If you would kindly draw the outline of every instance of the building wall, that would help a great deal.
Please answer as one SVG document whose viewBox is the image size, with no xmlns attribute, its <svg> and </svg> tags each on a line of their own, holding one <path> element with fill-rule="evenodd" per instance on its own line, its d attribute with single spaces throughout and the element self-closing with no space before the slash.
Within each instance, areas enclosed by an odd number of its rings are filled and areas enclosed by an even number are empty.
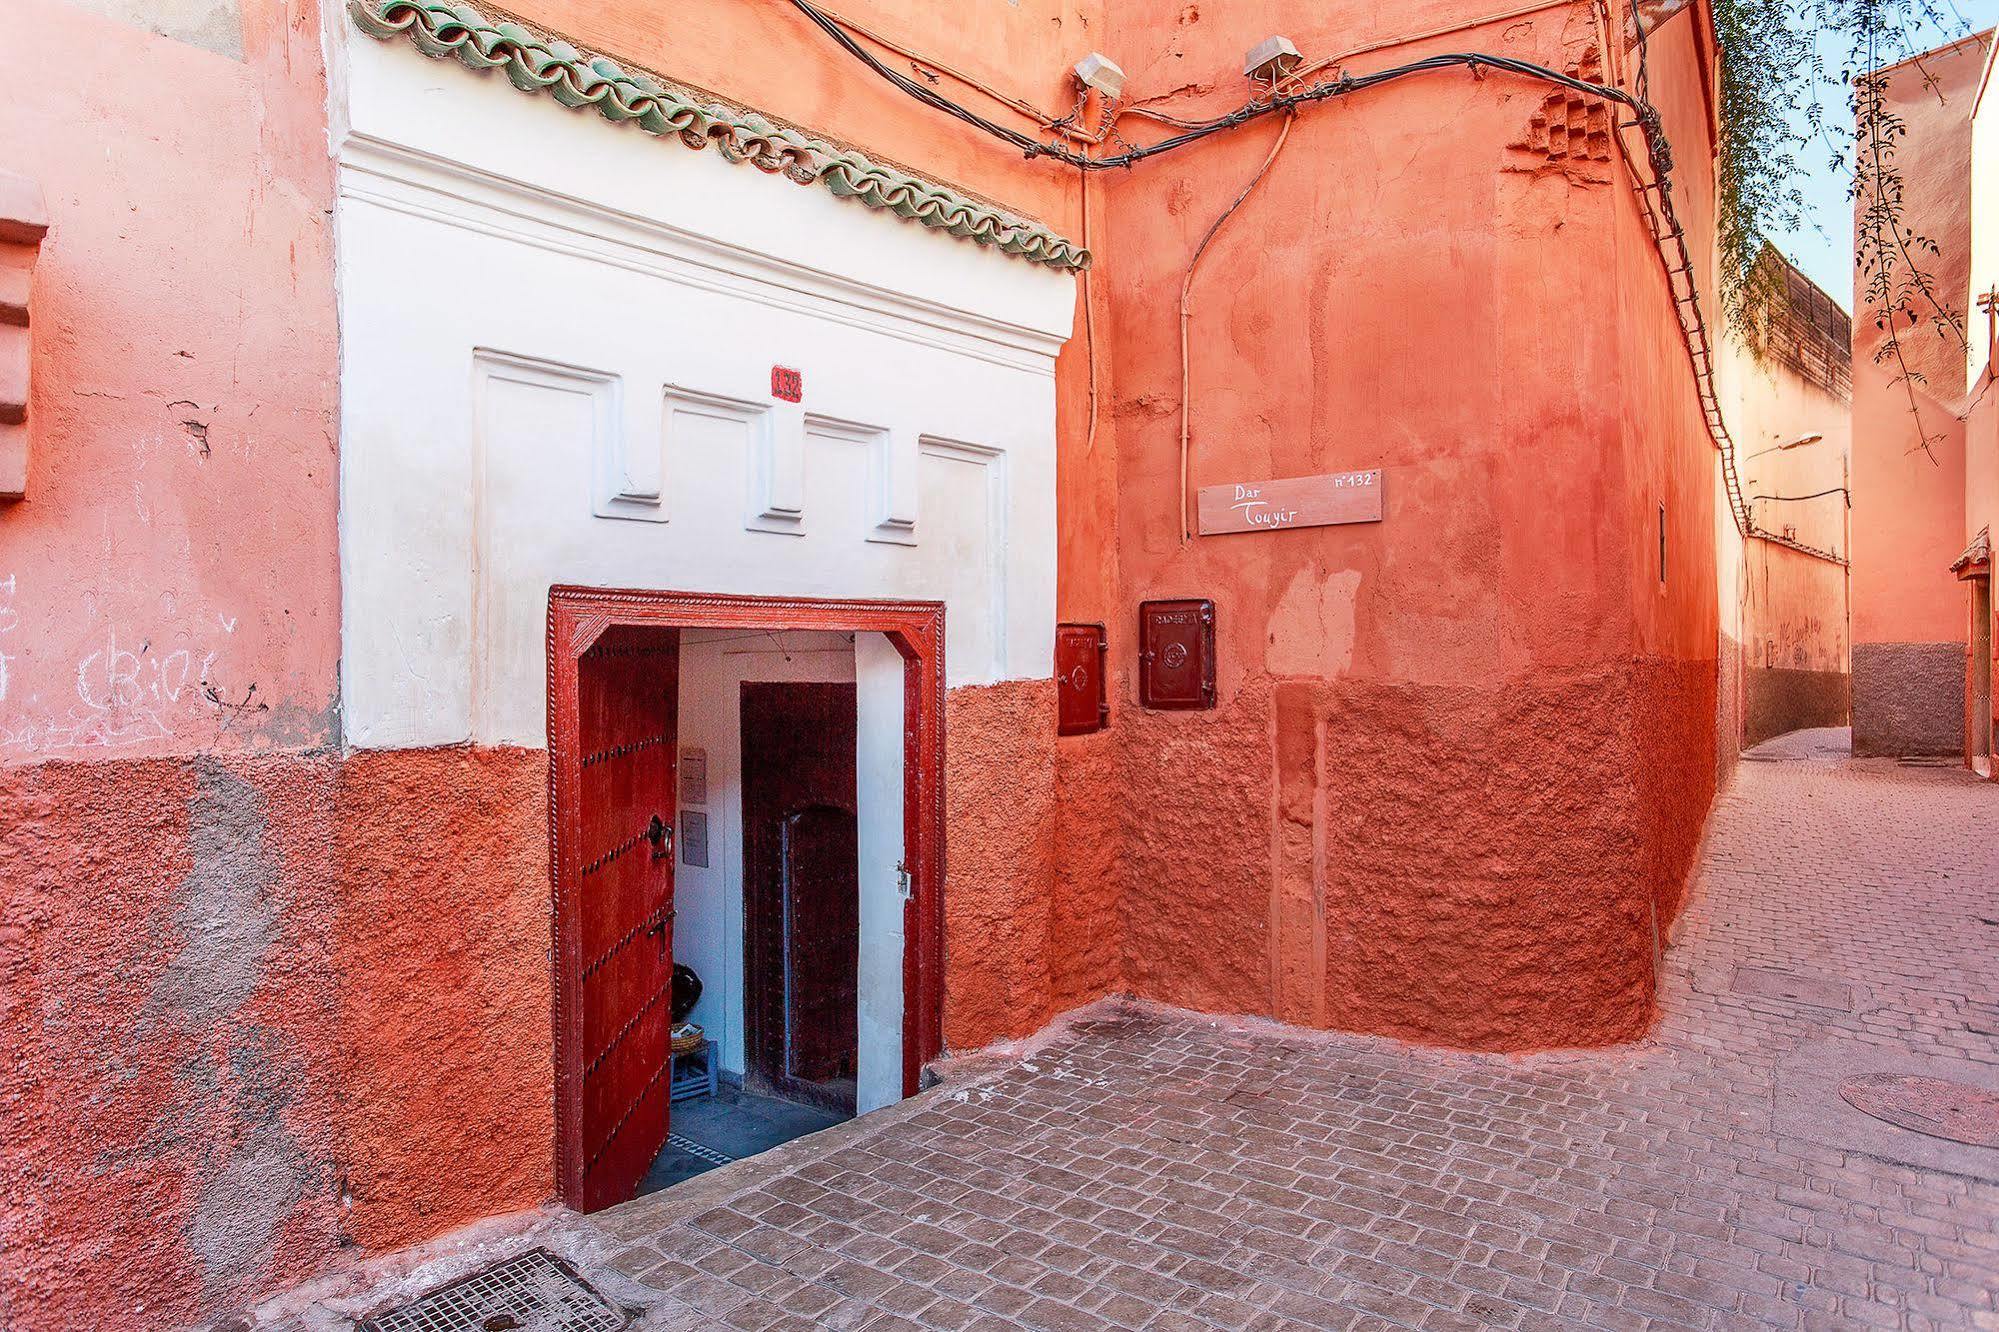
<svg viewBox="0 0 1999 1332">
<path fill-rule="evenodd" d="M 1907 382 L 1899 362 L 1880 359 L 1884 341 L 1867 296 L 1867 275 L 1857 272 L 1854 298 L 1853 723 L 1856 754 L 1960 754 L 1967 634 L 1965 598 L 1947 568 L 1967 542 L 1964 426 L 1956 411 L 1962 405 L 1966 364 L 1962 345 L 1924 324 L 1901 335 L 1904 358 L 1922 382 Z M 1970 240 L 1971 112 L 1990 37 L 1982 34 L 1889 70 L 1889 104 L 1906 129 L 1894 147 L 1894 162 L 1903 179 L 1902 214 L 1905 226 L 1938 247 L 1923 263 L 1943 306 L 1962 319 L 1961 295 L 1969 289 Z"/>
<path fill-rule="evenodd" d="M 1852 431 L 1849 319 L 1772 248 L 1765 259 L 1782 285 L 1758 354 L 1740 336 L 1730 336 L 1720 374 L 1744 489 L 1759 529 L 1830 553 L 1845 554 L 1849 542 L 1847 500 Z M 1737 580 L 1722 593 L 1739 601 L 1741 727 L 1730 738 L 1744 747 L 1802 727 L 1843 726 L 1849 721 L 1848 568 L 1775 542 L 1752 540 L 1739 544 Z M 1814 435 L 1815 443 L 1785 448 Z"/>
<path fill-rule="evenodd" d="M 0 507 L 0 847 L 7 921 L 0 929 L 0 1063 L 10 1070 L 0 1145 L 0 1325 L 27 1328 L 170 1326 L 247 1294 L 311 1274 L 341 1242 L 339 1122 L 333 1091 L 343 996 L 334 971 L 387 927 L 355 911 L 327 852 L 349 778 L 338 763 L 335 394 L 337 359 L 322 66 L 316 8 L 277 0 L 143 6 L 163 36 L 117 17 L 141 7 L 26 0 L 0 7 L 0 43 L 22 75 L 0 104 L 0 167 L 38 180 L 51 214 L 34 286 L 30 497 Z"/>
<path fill-rule="evenodd" d="M 1109 184 L 1104 280 L 1111 289 L 1124 606 L 1110 627 L 1130 796 L 1123 884 L 1124 984 L 1173 1002 L 1460 1044 L 1514 1048 L 1608 1041 L 1640 1032 L 1650 1018 L 1651 916 L 1669 917 L 1712 784 L 1716 635 L 1708 489 L 1713 467 L 1660 272 L 1600 123 L 1550 138 L 1541 127 L 1570 110 L 1533 84 L 1441 74 L 1299 115 L 1282 156 L 1210 252 L 1193 291 L 1193 485 L 1381 467 L 1384 523 L 1181 541 L 1178 499 L 1179 353 L 1172 312 L 1197 241 L 1272 150 L 1275 122 L 1155 162 Z M 1112 15 L 1113 46 L 1132 71 L 1187 70 L 1184 109 L 1218 111 L 1245 91 L 1233 77 L 1205 81 L 1273 28 L 1290 34 L 1308 57 L 1475 17 L 1473 6 L 1435 4 L 1388 13 L 1280 3 L 1251 11 L 1127 8 Z M 1150 596 L 1214 597 L 1220 636 L 1219 707 L 1207 713 L 1141 713 L 1131 677 L 1131 607 Z M 1606 59 L 1589 9 L 1554 8 L 1354 59 L 1355 73 L 1442 50 L 1487 49 L 1592 72 Z M 1705 103 L 1689 38 L 1664 33 L 1654 72 L 1683 168 L 1681 202 L 1698 237 L 1707 215 Z M 1652 551 L 1659 501 L 1674 524 L 1672 585 L 1659 592 Z"/>
<path fill-rule="evenodd" d="M 426 686 L 342 695 L 335 383 L 340 372 L 329 216 L 334 204 L 319 23 L 344 41 L 344 11 L 252 0 L 242 8 L 240 59 L 209 29 L 150 15 L 171 37 L 50 2 L 8 8 L 0 41 L 63 78 L 39 80 L 0 107 L 6 167 L 39 178 L 53 213 L 35 298 L 37 464 L 28 501 L 0 511 L 0 780 L 9 923 L 1 937 L 7 1066 L 38 1071 L 13 1097 L 2 1143 L 0 1324 L 32 1328 L 178 1327 L 319 1272 L 348 1254 L 377 1252 L 552 1196 L 546 765 L 535 732 L 490 686 L 511 676 L 434 676 Z M 962 595 L 1011 601 L 1023 638 L 1009 645 L 1002 621 L 959 607 L 949 651 L 984 688 L 953 694 L 952 840 L 1053 827 L 1053 695 L 1045 680 L 1056 587 L 1052 423 L 1083 390 L 1050 360 L 1070 322 L 1071 280 L 825 197 L 843 219 L 907 240 L 905 281 L 948 300 L 935 256 L 1000 266 L 1002 290 L 1056 291 L 1051 314 L 986 307 L 1007 338 L 1036 340 L 1039 369 L 1005 392 L 1009 432 L 1040 419 L 1039 479 L 1021 470 L 1016 508 L 967 510 L 990 535 L 1011 518 L 1027 572 L 1018 587 L 984 579 Z M 998 916 L 1023 944 L 961 943 L 946 1008 L 960 1046 L 1033 1029 L 1048 1017 L 1048 858 L 991 855 L 949 894 L 951 939 Z M 466 493 L 460 477 L 408 490 L 374 554 L 416 554 Z M 431 670 L 453 636 L 494 629 L 463 606 L 411 622 L 384 674 Z M 477 271 L 473 245 L 427 255 L 446 279 L 530 306 L 541 296 L 515 272 Z M 409 560 L 381 581 L 351 583 L 389 613 L 454 584 Z M 946 422 L 918 468 L 991 472 L 942 445 L 974 442 Z M 621 345 L 658 344 L 648 312 L 618 306 L 604 328 Z M 490 90 L 494 81 L 402 51 L 440 89 Z M 738 167 L 780 218 L 811 192 Z M 993 553 L 961 540 L 944 552 L 954 570 L 997 572 Z M 916 477 L 916 504 L 949 508 L 958 475 Z M 590 145 L 615 128 L 543 106 Z M 996 193 L 1023 174 L 1000 153 L 978 182 Z M 444 379 L 447 397 L 470 391 L 470 348 Z M 419 387 L 392 424 L 407 430 L 433 396 Z M 870 378 L 938 381 L 908 360 Z M 1070 983 L 1077 999 L 1102 992 L 1102 971 Z M 788 93 L 803 84 L 763 72 L 755 83 Z M 360 672 L 375 640 L 355 637 L 352 666 Z M 980 825 L 999 806 L 1012 811 L 1004 830 Z M 1051 197 L 1014 188 L 1018 210 Z M 961 588 L 902 587 L 957 600 Z M 822 76 L 821 111 L 841 98 Z M 656 142 L 660 155 L 712 159 Z"/>
<path fill-rule="evenodd" d="M 1281 161 L 1205 262 L 1194 294 L 1195 483 L 1381 466 L 1389 500 L 1385 524 L 1179 543 L 1176 304 L 1193 245 L 1269 150 L 1272 122 L 1079 188 L 1074 171 L 1016 156 L 880 86 L 782 5 L 519 4 L 521 17 L 1089 237 L 1101 267 L 1074 287 L 1017 263 L 986 291 L 987 340 L 1045 347 L 1033 375 L 986 360 L 947 388 L 914 352 L 831 382 L 990 402 L 1054 427 L 1014 500 L 1032 568 L 983 636 L 949 643 L 945 1040 L 957 1050 L 1020 1034 L 1107 990 L 1438 1042 L 1515 1049 L 1629 1038 L 1650 1021 L 1655 942 L 1675 911 L 1712 784 L 1717 685 L 1712 470 L 1663 277 L 1596 113 L 1492 73 L 1431 75 L 1301 114 Z M 467 470 L 422 469 L 467 436 L 478 347 L 542 361 L 513 420 L 595 428 L 605 358 L 466 339 L 404 393 L 342 403 L 346 456 L 335 457 L 336 346 L 321 40 L 351 41 L 343 9 L 244 0 L 241 60 L 42 0 L 25 0 L 0 31 L 66 78 L 25 84 L 0 113 L 56 214 L 37 298 L 36 418 L 47 423 L 35 498 L 2 513 L 5 801 L 16 933 L 5 938 L 8 1065 L 39 1069 L 4 1146 L 5 1322 L 46 1329 L 181 1326 L 332 1266 L 552 1196 L 546 784 L 521 596 L 565 568 L 595 580 L 631 565 L 502 541 L 466 518 Z M 1182 112 L 1237 104 L 1241 52 L 1276 28 L 1316 55 L 1478 17 L 1462 0 L 1381 12 L 1280 0 L 1259 7 L 854 0 L 841 10 L 1015 94 L 1066 111 L 1066 65 L 1098 47 Z M 947 294 L 962 265 L 1012 261 L 543 102 L 402 48 L 430 107 L 475 99 L 500 122 L 538 115 L 590 155 L 649 149 L 621 186 L 684 168 L 765 237 L 821 202 L 842 239 L 886 227 L 897 263 L 849 279 Z M 580 293 L 514 263 L 492 235 L 401 255 L 412 325 L 478 307 L 520 331 Z M 1136 707 L 1134 606 L 1151 595 L 1214 595 L 1222 612 L 1221 708 L 1173 716 Z M 1577 4 L 1356 58 L 1355 69 L 1467 44 L 1628 79 L 1628 54 Z M 1689 11 L 1658 34 L 1652 77 L 1679 157 L 1681 207 L 1699 240 L 1711 214 L 1703 56 Z M 1055 619 L 1104 620 L 1112 635 L 1113 727 L 1057 742 L 1045 639 Z M 668 333 L 650 302 L 597 302 L 608 358 L 659 354 Z M 337 469 L 395 522 L 350 524 L 344 577 L 335 524 Z M 662 375 L 619 364 L 638 433 L 660 431 Z M 698 549 L 641 571 L 667 586 L 718 565 Z M 346 344 L 346 372 L 381 363 L 398 330 Z M 567 495 L 515 492 L 517 529 Z M 915 582 L 903 591 L 961 600 L 991 591 Z M 1654 556 L 1660 503 L 1670 536 L 1664 589 Z M 879 427 L 862 401 L 839 420 Z"/>
<path fill-rule="evenodd" d="M 1999 92 L 1995 92 L 1995 59 L 1999 59 L 1999 50 L 1989 50 L 1973 104 L 1971 202 L 1971 250 L 1965 303 L 1967 340 L 1969 344 L 1966 390 L 1971 400 L 1965 415 L 1965 530 L 1969 533 L 1999 529 L 1999 396 L 1992 391 L 1999 369 L 1994 357 L 1995 325 L 1999 310 L 1990 309 L 1995 303 L 1992 293 L 1999 290 Z M 1999 662 L 1999 634 L 1988 631 L 1987 640 L 1994 644 L 1995 662 Z M 1987 752 L 1998 752 L 1999 730 L 1987 739 Z M 1972 599 L 1966 588 L 1967 628 L 1971 629 Z M 1967 707 L 1967 727 L 1974 725 L 1975 707 Z M 1999 627 L 1999 609 L 1995 609 L 1995 627 Z M 1974 639 L 1967 637 L 1967 651 Z"/>
</svg>

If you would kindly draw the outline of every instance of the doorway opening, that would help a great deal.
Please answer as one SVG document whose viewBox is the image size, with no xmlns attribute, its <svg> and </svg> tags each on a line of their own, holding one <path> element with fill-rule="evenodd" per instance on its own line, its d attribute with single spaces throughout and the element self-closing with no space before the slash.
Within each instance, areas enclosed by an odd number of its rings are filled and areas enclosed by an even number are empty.
<svg viewBox="0 0 1999 1332">
<path fill-rule="evenodd" d="M 554 888 L 556 1167 L 562 1199 L 584 1211 L 605 1207 L 914 1094 L 922 1065 L 941 1048 L 942 606 L 935 603 L 797 600 L 556 588 L 550 595 L 550 828 Z"/>
<path fill-rule="evenodd" d="M 1967 755 L 1970 766 L 1981 776 L 1991 777 L 1993 768 L 1993 625 L 1992 584 L 1989 575 L 1971 578 L 1972 614 L 1968 690 L 1968 718 Z"/>
</svg>

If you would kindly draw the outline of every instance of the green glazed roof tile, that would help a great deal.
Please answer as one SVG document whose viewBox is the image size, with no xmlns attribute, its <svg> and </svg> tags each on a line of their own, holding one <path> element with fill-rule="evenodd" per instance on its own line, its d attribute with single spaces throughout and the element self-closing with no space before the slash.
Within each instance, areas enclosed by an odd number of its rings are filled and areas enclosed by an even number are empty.
<svg viewBox="0 0 1999 1332">
<path fill-rule="evenodd" d="M 474 70 L 499 69 L 521 91 L 549 94 L 568 108 L 593 110 L 612 123 L 632 122 L 656 137 L 676 136 L 694 150 L 712 146 L 730 163 L 745 162 L 804 184 L 820 184 L 835 194 L 1032 262 L 1074 272 L 1089 266 L 1090 252 L 1034 222 L 877 163 L 862 155 L 718 103 L 699 103 L 687 94 L 642 75 L 629 74 L 609 59 L 588 57 L 560 39 L 545 38 L 511 21 L 490 22 L 472 6 L 425 0 L 348 0 L 348 11 L 360 30 L 382 40 L 406 36 L 424 55 L 454 59 Z"/>
</svg>

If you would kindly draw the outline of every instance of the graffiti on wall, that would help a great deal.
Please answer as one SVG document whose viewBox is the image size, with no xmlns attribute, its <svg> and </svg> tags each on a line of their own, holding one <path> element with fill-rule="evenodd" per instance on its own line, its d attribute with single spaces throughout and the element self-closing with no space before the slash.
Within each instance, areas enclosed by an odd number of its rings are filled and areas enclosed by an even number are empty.
<svg viewBox="0 0 1999 1332">
<path fill-rule="evenodd" d="M 122 630 L 112 625 L 95 628 L 71 649 L 72 659 L 53 672 L 36 672 L 42 679 L 61 679 L 66 687 L 44 692 L 21 667 L 34 658 L 23 641 L 19 576 L 11 573 L 0 578 L 0 749 L 18 757 L 129 747 L 170 739 L 192 719 L 203 736 L 225 731 L 247 711 L 262 711 L 255 685 L 233 692 L 217 673 L 220 660 L 238 620 L 216 612 L 213 632 L 202 634 L 184 625 L 155 635 Z"/>
</svg>

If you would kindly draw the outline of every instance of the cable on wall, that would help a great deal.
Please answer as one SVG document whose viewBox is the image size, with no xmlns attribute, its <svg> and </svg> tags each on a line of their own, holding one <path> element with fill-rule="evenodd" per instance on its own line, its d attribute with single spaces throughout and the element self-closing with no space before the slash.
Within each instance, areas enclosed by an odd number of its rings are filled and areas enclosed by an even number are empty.
<svg viewBox="0 0 1999 1332">
<path fill-rule="evenodd" d="M 1224 226 L 1266 177 L 1288 140 L 1295 120 L 1294 113 L 1287 117 L 1262 164 L 1229 206 L 1221 213 L 1203 236 L 1190 261 L 1182 287 L 1179 312 L 1181 387 L 1179 457 L 1179 503 L 1182 545 L 1188 544 L 1192 535 L 1190 508 L 1191 409 L 1190 329 L 1192 289 L 1201 260 Z"/>
<path fill-rule="evenodd" d="M 994 122 L 890 68 L 857 43 L 834 19 L 806 0 L 791 0 L 792 5 L 850 54 L 911 97 L 1016 147 L 1028 158 L 1048 157 L 1087 172 L 1125 168 L 1274 114 L 1371 89 L 1405 77 L 1457 68 L 1505 72 L 1564 88 L 1626 108 L 1633 119 L 1616 122 L 1615 140 L 1631 172 L 1666 278 L 1695 380 L 1702 417 L 1711 441 L 1721 456 L 1724 485 L 1735 526 L 1742 538 L 1764 540 L 1831 563 L 1847 566 L 1847 558 L 1756 527 L 1742 489 L 1733 442 L 1722 414 L 1714 370 L 1714 349 L 1701 305 L 1690 248 L 1674 207 L 1671 186 L 1673 155 L 1659 111 L 1649 102 L 1648 33 L 1636 13 L 1638 62 L 1635 93 L 1514 58 L 1475 52 L 1447 52 L 1359 76 L 1342 73 L 1295 91 L 1285 91 L 1281 83 L 1230 112 L 1203 120 L 1186 120 L 1147 111 L 1149 118 L 1184 127 L 1179 134 L 1099 158 L 1058 143 L 1046 143 Z M 1641 131 L 1649 181 L 1642 180 L 1623 134 L 1628 127 Z M 1183 394 L 1181 521 L 1186 540 L 1186 405 Z M 1183 332 L 1183 383 L 1186 356 Z"/>
</svg>

